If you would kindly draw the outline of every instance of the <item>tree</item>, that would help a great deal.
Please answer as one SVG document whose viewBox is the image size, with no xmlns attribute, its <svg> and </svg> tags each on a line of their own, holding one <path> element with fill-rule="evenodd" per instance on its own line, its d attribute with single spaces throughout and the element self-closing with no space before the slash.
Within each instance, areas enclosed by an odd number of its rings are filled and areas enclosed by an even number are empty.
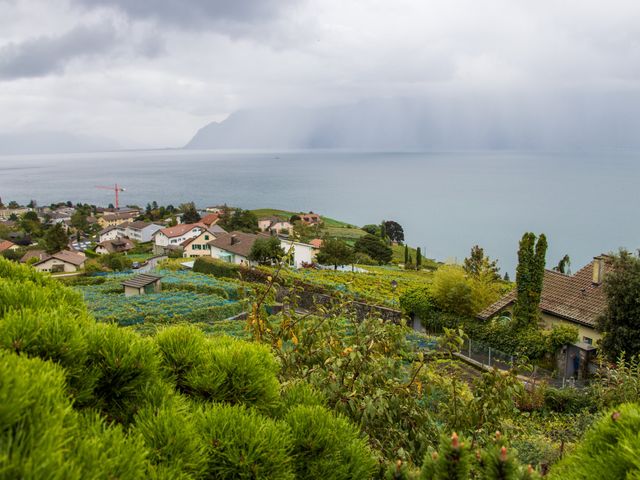
<svg viewBox="0 0 640 480">
<path fill-rule="evenodd" d="M 552 269 L 563 274 L 569 274 L 571 273 L 570 268 L 571 263 L 570 258 L 568 254 L 565 254 L 559 262 L 557 266 Z"/>
<path fill-rule="evenodd" d="M 54 253 L 64 249 L 67 247 L 69 240 L 68 236 L 64 228 L 61 223 L 57 223 L 46 231 L 44 238 L 45 248 L 48 253 Z"/>
<path fill-rule="evenodd" d="M 536 326 L 539 318 L 539 305 L 542 291 L 547 243 L 545 235 L 541 233 L 536 243 L 536 235 L 528 231 L 522 237 L 518 252 L 518 265 L 516 271 L 517 298 L 514 308 L 514 317 L 520 326 Z"/>
<path fill-rule="evenodd" d="M 37 215 L 35 211 L 28 211 L 21 217 L 20 225 L 25 232 L 29 234 L 39 235 L 42 226 L 40 220 Z"/>
<path fill-rule="evenodd" d="M 182 213 L 182 222 L 187 224 L 196 223 L 200 221 L 201 217 L 196 208 L 194 202 L 182 203 L 179 208 Z"/>
<path fill-rule="evenodd" d="M 367 234 L 357 240 L 354 247 L 354 251 L 364 253 L 368 255 L 381 264 L 386 264 L 393 258 L 393 250 L 383 242 L 380 238 L 370 234 Z"/>
<path fill-rule="evenodd" d="M 7 207 L 7 208 L 12 209 L 17 209 L 21 206 L 15 201 L 14 200 L 10 201 Z"/>
<path fill-rule="evenodd" d="M 422 255 L 421 248 L 419 247 L 417 247 L 416 256 L 416 268 L 419 270 L 421 268 L 422 264 Z"/>
<path fill-rule="evenodd" d="M 604 278 L 603 288 L 608 302 L 604 313 L 599 320 L 599 328 L 603 334 L 601 345 L 604 352 L 611 360 L 616 360 L 623 352 L 627 358 L 640 354 L 640 325 L 637 321 L 640 317 L 640 259 L 626 250 L 622 250 L 613 257 Z"/>
<path fill-rule="evenodd" d="M 409 263 L 409 252 L 408 247 L 409 246 L 405 245 L 404 252 L 404 261 L 405 265 Z"/>
<path fill-rule="evenodd" d="M 497 260 L 492 260 L 487 256 L 485 256 L 483 247 L 476 245 L 471 248 L 470 256 L 464 259 L 463 267 L 466 272 L 472 276 L 477 277 L 484 275 L 488 273 L 496 280 L 500 278 L 499 273 L 499 268 L 497 265 Z"/>
<path fill-rule="evenodd" d="M 362 227 L 362 230 L 370 234 L 375 235 L 379 235 L 380 233 L 380 227 L 377 225 L 373 224 L 369 224 Z"/>
<path fill-rule="evenodd" d="M 385 221 L 382 221 L 379 231 L 380 235 L 380 237 L 386 244 L 387 236 L 385 224 Z"/>
<path fill-rule="evenodd" d="M 353 249 L 343 241 L 335 238 L 325 238 L 316 258 L 317 262 L 324 265 L 333 265 L 336 270 L 339 265 L 347 265 L 353 262 L 354 255 Z"/>
<path fill-rule="evenodd" d="M 272 237 L 268 238 L 258 238 L 254 243 L 248 256 L 249 260 L 257 262 L 264 265 L 272 264 L 278 262 L 285 254 L 284 250 L 281 246 L 279 239 L 276 237 Z"/>
<path fill-rule="evenodd" d="M 400 243 L 404 242 L 405 236 L 404 238 L 404 233 L 403 228 L 400 224 L 394 221 L 390 220 L 388 221 L 384 221 L 383 223 L 385 230 L 386 236 L 392 241 Z"/>
<path fill-rule="evenodd" d="M 219 223 L 219 225 L 227 231 L 241 231 L 251 233 L 258 231 L 258 220 L 254 213 L 248 210 L 244 210 L 239 208 L 231 212 L 229 208 L 225 204 Z"/>
</svg>

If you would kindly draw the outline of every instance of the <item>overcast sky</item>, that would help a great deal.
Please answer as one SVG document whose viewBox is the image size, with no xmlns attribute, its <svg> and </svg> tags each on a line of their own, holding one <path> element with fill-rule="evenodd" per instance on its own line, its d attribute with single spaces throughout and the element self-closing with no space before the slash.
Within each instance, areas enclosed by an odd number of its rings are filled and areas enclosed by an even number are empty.
<svg viewBox="0 0 640 480">
<path fill-rule="evenodd" d="M 565 91 L 637 96 L 640 85 L 640 0 L 309 0 L 0 0 L 0 132 L 63 131 L 115 139 L 124 147 L 174 147 L 186 143 L 197 129 L 213 120 L 221 120 L 238 109 L 268 106 L 323 106 L 381 97 L 419 97 L 425 95 L 509 92 L 518 95 L 540 95 Z"/>
</svg>

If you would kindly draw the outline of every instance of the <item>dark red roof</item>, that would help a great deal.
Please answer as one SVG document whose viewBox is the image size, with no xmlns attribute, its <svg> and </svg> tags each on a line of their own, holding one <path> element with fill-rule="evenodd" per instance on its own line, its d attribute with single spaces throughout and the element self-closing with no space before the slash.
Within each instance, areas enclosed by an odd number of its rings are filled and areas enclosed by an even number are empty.
<svg viewBox="0 0 640 480">
<path fill-rule="evenodd" d="M 540 308 L 544 312 L 571 321 L 593 327 L 596 326 L 598 317 L 603 313 L 606 307 L 606 297 L 602 288 L 602 283 L 593 283 L 593 270 L 594 260 L 573 275 L 567 275 L 551 270 L 545 270 L 544 274 Z M 517 294 L 515 289 L 479 313 L 478 318 L 485 320 L 492 317 L 515 302 Z M 609 257 L 597 257 L 605 260 L 605 266 Z"/>
</svg>

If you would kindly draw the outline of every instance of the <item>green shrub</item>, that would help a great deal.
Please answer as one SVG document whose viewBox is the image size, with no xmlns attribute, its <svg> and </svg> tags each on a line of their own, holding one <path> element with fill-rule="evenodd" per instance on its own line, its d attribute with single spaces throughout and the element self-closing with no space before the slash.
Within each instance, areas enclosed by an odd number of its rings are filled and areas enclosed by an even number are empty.
<svg viewBox="0 0 640 480">
<path fill-rule="evenodd" d="M 208 339 L 204 360 L 187 373 L 185 379 L 187 387 L 193 395 L 206 400 L 236 404 L 254 405 L 260 409 L 267 411 L 277 406 L 279 399 L 279 383 L 276 377 L 280 367 L 267 346 L 234 339 L 230 337 L 216 337 Z"/>
<path fill-rule="evenodd" d="M 240 267 L 237 265 L 219 260 L 209 257 L 198 257 L 194 262 L 193 271 L 212 275 L 219 277 L 238 279 L 239 277 Z"/>
<path fill-rule="evenodd" d="M 196 327 L 183 325 L 166 328 L 160 331 L 155 338 L 155 340 L 159 348 L 163 368 L 166 369 L 179 391 L 186 393 L 190 393 L 189 385 L 186 378 L 189 373 L 198 365 L 201 365 L 205 360 L 205 352 L 207 344 L 207 339 L 203 332 Z"/>
<path fill-rule="evenodd" d="M 427 287 L 417 287 L 407 291 L 400 296 L 400 305 L 403 311 L 407 314 L 414 314 L 421 319 L 427 319 L 432 315 L 435 306 L 433 300 Z"/>
<path fill-rule="evenodd" d="M 567 456 L 551 470 L 549 478 L 567 480 L 592 478 L 605 479 L 625 479 L 640 478 L 640 440 L 638 434 L 640 430 L 640 407 L 636 404 L 622 404 L 617 408 L 606 413 L 601 418 L 586 434 L 583 440 L 572 453 Z"/>
<path fill-rule="evenodd" d="M 151 382 L 158 381 L 159 365 L 159 357 L 151 339 L 143 338 L 131 331 L 120 328 L 114 325 L 96 324 L 88 331 L 88 367 L 96 369 L 98 377 L 94 391 L 93 406 L 101 410 L 111 419 L 121 422 L 129 422 L 138 408 L 145 388 Z"/>
<path fill-rule="evenodd" d="M 555 389 L 557 388 L 549 388 L 545 390 L 544 400 L 544 404 L 546 408 L 553 412 L 566 413 L 578 413 L 587 408 L 593 408 L 593 400 L 588 391 L 571 388 Z"/>
<path fill-rule="evenodd" d="M 11 310 L 0 322 L 0 348 L 13 351 L 18 354 L 50 360 L 62 366 L 66 377 L 68 392 L 75 400 L 81 404 L 85 403 L 90 398 L 95 381 L 95 373 L 86 366 L 88 354 L 88 348 L 84 332 L 90 325 L 90 321 L 85 315 L 75 316 L 68 311 L 65 306 L 54 309 L 38 309 Z"/>
<path fill-rule="evenodd" d="M 357 428 L 343 417 L 333 415 L 326 408 L 317 405 L 313 406 L 300 405 L 291 409 L 283 420 L 290 426 L 293 439 L 293 453 L 296 478 L 312 480 L 316 479 L 339 480 L 371 478 L 372 474 L 376 467 L 377 463 L 366 443 L 360 436 Z"/>
<path fill-rule="evenodd" d="M 203 408 L 198 420 L 198 428 L 207 448 L 207 478 L 249 479 L 253 480 L 270 479 L 291 480 L 295 479 L 292 460 L 290 453 L 292 449 L 292 439 L 287 425 L 264 417 L 253 411 L 240 406 L 214 404 Z"/>
<path fill-rule="evenodd" d="M 90 412 L 79 417 L 69 451 L 68 459 L 65 468 L 65 478 L 108 480 L 116 479 L 123 480 L 133 480 L 144 478 L 147 467 L 147 451 L 139 435 L 126 435 L 120 425 L 109 425 L 96 412 Z"/>
<path fill-rule="evenodd" d="M 326 397 L 317 389 L 307 382 L 301 380 L 299 381 L 295 381 L 283 386 L 281 393 L 281 401 L 280 410 L 281 414 L 284 414 L 294 407 L 302 405 L 307 406 L 322 406 L 326 405 Z"/>
<path fill-rule="evenodd" d="M 172 396 L 161 396 L 160 405 L 147 405 L 136 414 L 134 431 L 140 433 L 149 452 L 149 460 L 151 464 L 149 475 L 153 478 L 200 478 L 204 475 L 206 466 L 205 446 L 196 428 L 193 411 L 189 408 L 189 404 L 180 397 Z"/>
<path fill-rule="evenodd" d="M 68 425 L 71 419 L 71 407 L 66 395 L 62 369 L 50 363 L 37 359 L 30 359 L 0 350 L 0 476 L 7 479 L 20 478 L 50 478 L 53 472 L 59 472 L 64 464 L 63 452 L 69 433 Z"/>
</svg>

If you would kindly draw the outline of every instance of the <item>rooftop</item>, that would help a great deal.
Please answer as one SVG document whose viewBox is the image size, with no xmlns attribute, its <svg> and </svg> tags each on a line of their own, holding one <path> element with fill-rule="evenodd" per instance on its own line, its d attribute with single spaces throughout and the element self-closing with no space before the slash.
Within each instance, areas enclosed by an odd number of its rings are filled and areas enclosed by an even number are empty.
<svg viewBox="0 0 640 480">
<path fill-rule="evenodd" d="M 154 283 L 163 277 L 149 274 L 139 274 L 121 283 L 121 285 L 136 288 L 140 288 L 150 284 Z"/>
<path fill-rule="evenodd" d="M 248 233 L 237 231 L 221 234 L 215 239 L 207 243 L 212 246 L 247 258 L 250 253 L 254 242 L 259 238 L 269 238 L 269 235 Z"/>
<path fill-rule="evenodd" d="M 197 223 L 195 224 L 182 224 L 171 227 L 169 227 L 159 230 L 159 232 L 170 238 L 177 237 L 181 236 L 188 232 L 197 227 L 201 229 L 205 229 L 206 228 L 203 224 Z"/>
<path fill-rule="evenodd" d="M 540 307 L 543 312 L 574 322 L 592 327 L 596 326 L 598 317 L 603 313 L 606 307 L 606 297 L 602 288 L 602 283 L 593 283 L 593 271 L 595 259 L 573 275 L 567 275 L 551 270 L 545 270 L 543 280 L 543 288 L 541 298 Z M 485 320 L 493 316 L 506 307 L 514 303 L 518 293 L 514 290 L 478 314 L 478 318 Z M 602 256 L 605 261 L 608 257 Z"/>
</svg>

